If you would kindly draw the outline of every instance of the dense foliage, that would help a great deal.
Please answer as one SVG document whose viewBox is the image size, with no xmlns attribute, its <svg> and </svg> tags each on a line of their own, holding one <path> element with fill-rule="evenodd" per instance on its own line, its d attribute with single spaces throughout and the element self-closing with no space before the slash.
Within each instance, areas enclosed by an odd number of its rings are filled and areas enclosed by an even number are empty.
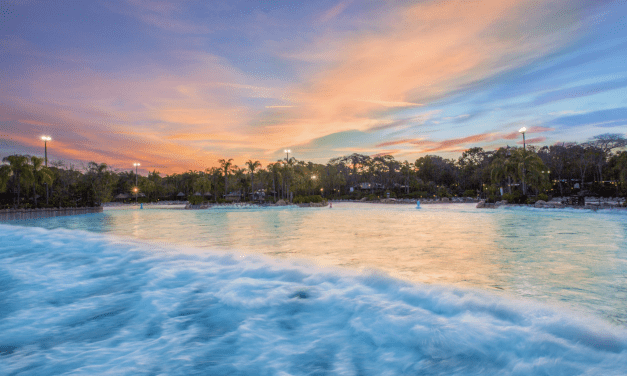
<svg viewBox="0 0 627 376">
<path fill-rule="evenodd" d="M 331 159 L 326 165 L 290 159 L 268 164 L 264 169 L 258 161 L 248 160 L 244 169 L 234 165 L 232 159 L 219 159 L 220 167 L 163 176 L 155 170 L 146 176 L 138 176 L 132 171 L 115 171 L 106 164 L 91 162 L 79 169 L 56 162 L 49 167 L 44 167 L 42 158 L 20 155 L 6 156 L 0 168 L 0 207 L 93 206 L 114 200 L 148 202 L 162 200 L 194 201 L 257 200 L 273 201 L 301 196 L 300 201 L 307 197 L 354 199 L 386 197 L 413 198 L 461 196 L 482 197 L 492 200 L 505 198 L 513 202 L 526 203 L 530 197 L 545 198 L 570 195 L 579 192 L 606 197 L 627 195 L 627 151 L 618 151 L 627 146 L 627 141 L 622 135 L 607 134 L 598 136 L 583 144 L 562 144 L 539 148 L 506 147 L 493 151 L 486 151 L 477 147 L 466 150 L 456 161 L 433 155 L 426 155 L 413 162 L 395 160 L 392 155 L 374 156 L 355 154 Z"/>
</svg>

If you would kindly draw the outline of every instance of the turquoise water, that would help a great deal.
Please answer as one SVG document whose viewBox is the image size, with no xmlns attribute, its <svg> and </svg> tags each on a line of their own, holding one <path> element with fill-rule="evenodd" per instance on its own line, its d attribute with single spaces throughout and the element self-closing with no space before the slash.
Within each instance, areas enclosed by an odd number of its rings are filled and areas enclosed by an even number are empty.
<svg viewBox="0 0 627 376">
<path fill-rule="evenodd" d="M 627 217 L 625 212 L 512 208 L 493 210 L 477 210 L 473 204 L 425 205 L 418 211 L 411 205 L 386 205 L 355 203 L 335 203 L 333 208 L 258 208 L 226 207 L 192 211 L 168 209 L 108 210 L 101 214 L 84 216 L 52 218 L 23 222 L 19 225 L 55 228 L 78 229 L 139 239 L 168 246 L 185 253 L 202 253 L 206 251 L 218 251 L 241 254 L 262 254 L 273 257 L 295 259 L 312 267 L 339 267 L 351 270 L 372 272 L 377 269 L 394 278 L 414 282 L 480 289 L 517 298 L 524 298 L 599 317 L 619 326 L 627 324 Z"/>
<path fill-rule="evenodd" d="M 200 211 L 164 209 L 112 210 L 99 214 L 0 224 L 0 375 L 520 375 L 624 375 L 627 366 L 626 257 L 627 216 L 622 212 L 515 209 L 479 210 L 472 205 L 430 205 L 417 210 L 411 205 L 388 205 L 336 203 L 332 208 L 217 208 Z"/>
</svg>

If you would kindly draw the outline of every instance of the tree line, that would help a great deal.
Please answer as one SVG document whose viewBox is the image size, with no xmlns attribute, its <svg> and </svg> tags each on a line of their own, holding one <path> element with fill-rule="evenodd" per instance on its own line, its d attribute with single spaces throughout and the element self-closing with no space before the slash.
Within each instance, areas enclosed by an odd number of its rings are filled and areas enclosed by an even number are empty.
<svg viewBox="0 0 627 376">
<path fill-rule="evenodd" d="M 0 170 L 0 208 L 65 207 L 96 206 L 117 199 L 133 201 L 136 193 L 140 202 L 152 202 L 162 200 L 183 200 L 224 202 L 229 196 L 247 201 L 264 196 L 266 201 L 289 200 L 295 197 L 319 196 L 335 199 L 375 199 L 379 197 L 430 198 L 459 196 L 480 197 L 493 201 L 504 198 L 516 202 L 525 202 L 529 199 L 571 195 L 577 193 L 607 197 L 625 197 L 627 193 L 627 151 L 621 151 L 627 144 L 627 140 L 621 134 L 602 134 L 584 143 L 565 143 L 542 147 L 503 147 L 491 152 L 478 147 L 469 148 L 457 159 L 447 159 L 434 155 L 426 155 L 413 162 L 396 160 L 392 155 L 373 156 L 354 154 L 331 159 L 325 165 L 299 160 L 293 157 L 280 160 L 263 167 L 259 161 L 249 160 L 241 167 L 234 164 L 232 159 L 219 159 L 219 167 L 211 167 L 202 171 L 192 170 L 178 174 L 163 175 L 157 171 L 149 172 L 147 176 L 137 176 L 134 171 L 115 170 L 105 163 L 90 162 L 80 168 L 57 161 L 46 167 L 43 158 L 25 155 L 12 155 L 4 157 Z"/>
</svg>

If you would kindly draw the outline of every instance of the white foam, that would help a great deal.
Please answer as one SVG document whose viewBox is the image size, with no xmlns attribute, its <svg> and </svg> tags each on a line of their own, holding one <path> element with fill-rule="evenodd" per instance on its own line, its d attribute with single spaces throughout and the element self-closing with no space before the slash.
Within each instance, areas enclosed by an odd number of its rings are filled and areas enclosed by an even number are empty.
<svg viewBox="0 0 627 376">
<path fill-rule="evenodd" d="M 480 292 L 439 286 L 413 285 L 377 274 L 361 275 L 324 270 L 313 271 L 297 265 L 263 258 L 215 253 L 205 257 L 179 255 L 176 249 L 159 248 L 155 245 L 74 230 L 50 230 L 0 225 L 0 374 L 145 374 L 188 375 L 192 374 L 381 375 L 418 374 L 474 375 L 483 374 L 518 375 L 552 374 L 623 375 L 627 365 L 627 334 L 624 329 L 588 318 L 582 318 L 528 301 L 512 301 Z"/>
</svg>

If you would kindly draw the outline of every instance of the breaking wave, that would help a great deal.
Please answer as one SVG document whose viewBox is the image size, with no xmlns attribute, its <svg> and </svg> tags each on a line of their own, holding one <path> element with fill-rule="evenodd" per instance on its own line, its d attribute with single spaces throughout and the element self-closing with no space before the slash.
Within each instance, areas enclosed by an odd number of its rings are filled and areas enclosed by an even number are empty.
<svg viewBox="0 0 627 376">
<path fill-rule="evenodd" d="M 529 301 L 510 300 L 478 291 L 440 286 L 410 284 L 375 273 L 362 274 L 334 269 L 319 269 L 257 256 L 205 252 L 205 256 L 182 255 L 178 249 L 79 230 L 28 228 L 0 224 L 0 375 L 38 374 L 221 375 L 398 375 L 402 374 L 445 375 L 623 375 L 627 365 L 627 334 L 624 329 Z"/>
</svg>

